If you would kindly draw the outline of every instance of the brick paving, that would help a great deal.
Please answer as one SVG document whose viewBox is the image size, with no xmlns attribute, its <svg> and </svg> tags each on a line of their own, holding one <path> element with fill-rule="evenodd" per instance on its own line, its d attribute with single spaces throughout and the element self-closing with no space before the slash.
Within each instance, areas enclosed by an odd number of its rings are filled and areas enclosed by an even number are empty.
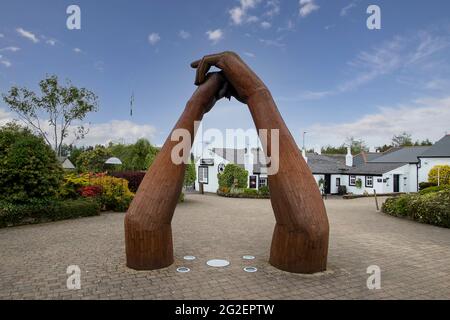
<svg viewBox="0 0 450 320">
<path fill-rule="evenodd" d="M 0 229 L 0 299 L 423 299 L 450 299 L 450 230 L 387 216 L 376 211 L 373 199 L 344 200 L 335 198 L 325 200 L 331 226 L 328 271 L 314 275 L 292 274 L 275 269 L 267 263 L 274 220 L 269 200 L 231 199 L 208 195 L 189 194 L 176 210 L 173 223 L 175 263 L 168 268 L 152 271 L 134 271 L 125 267 L 123 213 L 107 213 L 100 216 L 37 225 Z M 81 290 L 68 290 L 66 268 L 70 265 L 78 265 L 81 269 Z M 366 284 L 368 276 L 366 269 L 371 265 L 378 265 L 381 269 L 381 290 L 368 290 Z M 215 258 L 229 259 L 231 263 L 228 267 L 217 269 L 206 266 L 206 261 Z M 246 266 L 258 267 L 257 273 L 247 273 L 242 270 Z M 178 266 L 186 266 L 192 270 L 188 273 L 176 273 Z M 198 258 L 193 261 L 183 261 L 183 255 L 193 255 Z M 241 257 L 247 254 L 257 257 L 252 261 L 245 261 Z"/>
</svg>

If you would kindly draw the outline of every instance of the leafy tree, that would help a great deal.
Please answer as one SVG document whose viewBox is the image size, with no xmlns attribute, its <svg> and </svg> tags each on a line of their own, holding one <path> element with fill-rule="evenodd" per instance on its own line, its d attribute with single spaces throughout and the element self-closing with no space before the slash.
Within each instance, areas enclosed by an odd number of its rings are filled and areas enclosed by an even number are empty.
<svg viewBox="0 0 450 320">
<path fill-rule="evenodd" d="M 392 141 L 392 145 L 395 147 L 411 146 L 413 145 L 412 138 L 411 134 L 407 133 L 408 132 L 403 132 L 403 133 L 396 135 L 393 136 Z"/>
<path fill-rule="evenodd" d="M 392 148 L 392 145 L 388 145 L 384 144 L 384 145 L 377 148 L 378 152 L 385 152 Z"/>
<path fill-rule="evenodd" d="M 193 185 L 196 179 L 195 163 L 192 162 L 188 164 L 187 163 L 186 168 L 184 180 L 184 184 L 185 186 L 189 186 Z"/>
<path fill-rule="evenodd" d="M 368 150 L 367 146 L 363 140 L 358 140 L 353 137 L 348 137 L 346 143 L 344 143 L 338 147 L 331 146 L 329 145 L 323 148 L 322 149 L 322 153 L 325 154 L 346 154 L 347 152 L 347 147 L 350 146 L 352 154 L 358 154 L 362 152 L 363 151 L 367 152 Z"/>
<path fill-rule="evenodd" d="M 76 165 L 79 171 L 84 172 L 101 172 L 104 170 L 104 166 L 105 162 L 108 158 L 112 156 L 109 150 L 103 146 L 98 145 L 94 148 L 83 152 L 77 157 Z"/>
<path fill-rule="evenodd" d="M 55 154 L 42 138 L 33 134 L 29 129 L 23 128 L 13 122 L 0 128 L 0 200 L 16 203 L 27 202 L 37 198 L 53 198 L 57 193 L 62 181 L 63 172 Z"/>
<path fill-rule="evenodd" d="M 84 119 L 88 113 L 97 110 L 97 96 L 92 92 L 84 88 L 77 88 L 68 81 L 65 86 L 59 84 L 57 76 L 53 75 L 40 81 L 39 85 L 41 93 L 40 96 L 26 88 L 13 86 L 8 93 L 2 95 L 4 101 L 18 116 L 24 123 L 35 131 L 54 149 L 59 157 L 62 153 L 62 147 L 72 128 L 74 121 L 80 121 Z M 83 125 L 77 125 L 74 130 L 75 139 L 83 139 L 88 131 Z M 48 122 L 48 127 L 43 124 Z"/>
<path fill-rule="evenodd" d="M 441 185 L 450 185 L 450 165 L 435 165 L 430 171 L 428 177 L 428 182 Z"/>
<path fill-rule="evenodd" d="M 226 165 L 224 171 L 218 174 L 219 187 L 226 187 L 230 188 L 234 187 L 241 188 L 246 188 L 248 184 L 248 171 L 238 165 L 230 163 Z M 237 185 L 234 183 L 237 182 Z"/>
<path fill-rule="evenodd" d="M 420 141 L 417 140 L 414 144 L 414 146 L 430 146 L 434 144 L 427 138 L 427 139 Z"/>
</svg>

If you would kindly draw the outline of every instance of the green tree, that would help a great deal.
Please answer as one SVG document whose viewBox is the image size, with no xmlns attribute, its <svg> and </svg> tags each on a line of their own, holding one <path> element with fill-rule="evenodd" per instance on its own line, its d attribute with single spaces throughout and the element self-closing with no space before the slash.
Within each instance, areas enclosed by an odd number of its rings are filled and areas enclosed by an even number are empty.
<svg viewBox="0 0 450 320">
<path fill-rule="evenodd" d="M 248 171 L 241 167 L 235 164 L 227 164 L 223 172 L 218 174 L 219 187 L 226 187 L 230 188 L 234 187 L 241 188 L 246 188 L 248 184 Z M 235 186 L 235 180 L 238 183 Z"/>
<path fill-rule="evenodd" d="M 346 154 L 347 152 L 347 147 L 350 146 L 352 154 L 358 154 L 362 152 L 363 151 L 367 152 L 368 148 L 363 140 L 361 139 L 358 140 L 353 137 L 350 137 L 346 139 L 347 141 L 340 146 L 336 147 L 328 145 L 328 146 L 322 148 L 322 153 L 325 154 Z"/>
<path fill-rule="evenodd" d="M 396 135 L 393 136 L 392 141 L 392 145 L 395 147 L 411 146 L 413 145 L 412 138 L 411 134 L 407 133 L 408 132 L 403 132 L 403 133 Z"/>
<path fill-rule="evenodd" d="M 428 176 L 428 180 L 429 182 L 441 185 L 450 185 L 450 165 L 435 165 L 430 171 Z"/>
<path fill-rule="evenodd" d="M 127 170 L 135 171 L 146 170 L 150 164 L 153 160 L 158 151 L 157 147 L 152 146 L 150 142 L 146 139 L 139 139 L 136 143 L 128 145 L 122 144 L 112 144 L 111 142 L 107 149 L 108 149 L 112 156 L 119 158 L 122 162 L 122 164 L 117 170 L 129 171 Z"/>
<path fill-rule="evenodd" d="M 184 180 L 184 184 L 185 186 L 189 186 L 193 185 L 196 179 L 195 163 L 192 162 L 188 164 L 187 163 L 186 168 Z"/>
<path fill-rule="evenodd" d="M 52 150 L 41 137 L 35 135 L 29 130 L 14 123 L 10 123 L 0 128 L 0 200 L 17 203 L 30 201 L 35 198 L 53 198 L 57 193 L 62 181 L 63 172 L 54 152 Z"/>
<path fill-rule="evenodd" d="M 38 134 L 54 149 L 58 156 L 61 156 L 62 151 L 62 147 L 71 129 L 76 139 L 83 139 L 88 131 L 83 125 L 73 125 L 75 121 L 80 121 L 84 119 L 89 112 L 96 111 L 98 106 L 97 97 L 94 93 L 84 88 L 75 87 L 69 80 L 64 87 L 59 84 L 57 76 L 53 75 L 39 81 L 41 96 L 26 88 L 13 86 L 8 93 L 2 95 L 4 101 L 18 116 L 25 124 L 31 128 Z M 47 121 L 48 127 L 44 126 Z"/>
<path fill-rule="evenodd" d="M 95 148 L 85 151 L 80 154 L 77 159 L 76 165 L 79 171 L 84 172 L 102 172 L 104 169 L 105 162 L 108 158 L 112 156 L 109 150 L 103 146 L 97 145 Z"/>
</svg>

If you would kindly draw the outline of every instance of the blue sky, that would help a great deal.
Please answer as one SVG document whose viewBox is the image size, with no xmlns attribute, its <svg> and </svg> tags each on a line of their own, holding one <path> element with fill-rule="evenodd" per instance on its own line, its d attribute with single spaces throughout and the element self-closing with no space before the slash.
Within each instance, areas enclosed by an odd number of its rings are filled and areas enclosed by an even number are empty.
<svg viewBox="0 0 450 320">
<path fill-rule="evenodd" d="M 3 0 L 0 6 L 0 92 L 6 92 L 13 84 L 36 89 L 38 81 L 48 74 L 55 74 L 94 91 L 99 96 L 100 110 L 87 118 L 92 127 L 85 144 L 104 143 L 110 140 L 132 142 L 143 135 L 159 146 L 164 141 L 195 88 L 193 83 L 195 72 L 189 66 L 190 62 L 206 54 L 229 50 L 238 52 L 267 84 L 290 130 L 300 145 L 302 132 L 307 131 L 307 146 L 341 144 L 349 135 L 364 140 L 372 146 L 388 143 L 393 134 L 405 131 L 412 133 L 414 139 L 438 139 L 450 130 L 450 2 L 445 0 L 415 1 L 314 0 L 144 1 L 79 1 L 43 0 L 37 1 Z M 233 100 L 220 102 L 205 118 L 203 127 L 222 130 L 254 127 L 246 107 Z M 68 30 L 66 26 L 66 7 L 75 3 L 81 7 L 81 30 Z M 367 8 L 371 3 L 381 7 L 382 30 L 369 30 L 366 26 Z M 13 118 L 6 105 L 0 102 L 0 124 Z M 135 95 L 134 115 L 130 118 L 129 101 L 133 90 Z"/>
</svg>

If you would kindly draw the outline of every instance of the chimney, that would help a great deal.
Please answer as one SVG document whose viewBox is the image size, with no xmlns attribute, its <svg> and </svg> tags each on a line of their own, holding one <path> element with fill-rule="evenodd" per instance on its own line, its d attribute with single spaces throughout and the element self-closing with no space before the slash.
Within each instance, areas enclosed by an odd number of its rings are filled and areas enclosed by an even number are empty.
<svg viewBox="0 0 450 320">
<path fill-rule="evenodd" d="M 347 147 L 347 152 L 346 156 L 345 161 L 346 166 L 352 167 L 353 165 L 353 157 L 351 153 L 351 148 L 349 147 Z"/>
<path fill-rule="evenodd" d="M 306 163 L 308 162 L 308 159 L 306 155 L 306 150 L 304 149 L 302 149 L 302 155 Z"/>
</svg>

